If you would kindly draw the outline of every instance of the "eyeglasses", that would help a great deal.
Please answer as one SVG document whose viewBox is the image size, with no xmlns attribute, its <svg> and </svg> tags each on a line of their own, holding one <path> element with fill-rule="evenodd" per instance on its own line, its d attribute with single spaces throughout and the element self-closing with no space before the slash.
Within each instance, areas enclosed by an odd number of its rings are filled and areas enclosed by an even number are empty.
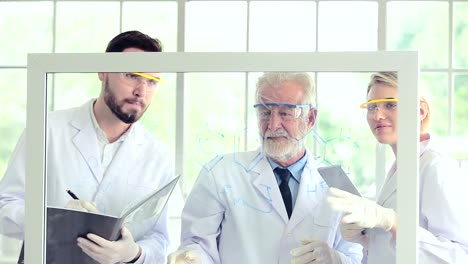
<svg viewBox="0 0 468 264">
<path fill-rule="evenodd" d="M 121 77 L 122 81 L 129 85 L 133 86 L 137 86 L 143 83 L 145 83 L 148 91 L 152 91 L 156 89 L 157 85 L 162 81 L 161 78 L 150 75 L 145 73 L 135 72 L 128 72 L 126 73 L 119 73 L 120 77 Z"/>
<path fill-rule="evenodd" d="M 394 111 L 397 107 L 397 105 L 398 99 L 394 98 L 386 98 L 384 99 L 379 99 L 371 100 L 360 105 L 360 108 L 364 109 L 367 116 L 372 115 L 374 115 L 379 109 L 382 113 L 387 114 L 390 112 Z"/>
<path fill-rule="evenodd" d="M 306 108 L 310 108 L 312 104 L 297 104 L 275 103 L 264 103 L 260 104 L 255 104 L 253 108 L 256 108 L 257 116 L 261 121 L 266 121 L 270 120 L 273 111 L 277 111 L 279 115 L 283 121 L 290 121 L 299 118 L 305 112 Z"/>
</svg>

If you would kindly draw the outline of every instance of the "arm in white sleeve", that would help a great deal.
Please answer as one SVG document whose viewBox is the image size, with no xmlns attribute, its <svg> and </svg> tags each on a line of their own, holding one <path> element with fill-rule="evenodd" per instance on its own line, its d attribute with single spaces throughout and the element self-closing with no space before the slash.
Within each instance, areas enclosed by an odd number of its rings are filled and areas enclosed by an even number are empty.
<svg viewBox="0 0 468 264">
<path fill-rule="evenodd" d="M 216 263 L 220 263 L 221 259 L 218 250 L 217 239 L 221 231 L 221 223 L 224 217 L 225 207 L 219 197 L 217 187 L 214 180 L 214 175 L 203 168 L 191 192 L 186 201 L 182 214 L 181 244 L 180 248 L 184 248 L 198 250 L 201 254 L 203 264 Z"/>
<path fill-rule="evenodd" d="M 465 190 L 468 185 L 467 175 L 461 175 L 456 164 L 443 159 L 439 159 L 421 172 L 422 183 L 421 192 L 421 206 L 419 236 L 420 258 L 421 263 L 468 263 L 468 213 L 465 205 L 468 198 L 468 192 Z"/>
<path fill-rule="evenodd" d="M 25 132 L 23 132 L 10 159 L 6 172 L 3 178 L 0 182 L 0 233 L 4 235 L 22 240 L 24 236 L 24 225 L 25 203 L 24 199 L 25 187 L 26 150 Z"/>
<path fill-rule="evenodd" d="M 136 242 L 142 249 L 140 258 L 134 263 L 161 264 L 166 264 L 166 252 L 169 245 L 169 238 L 167 226 L 168 216 L 167 207 L 166 207 L 160 217 L 158 221 L 152 230 L 152 231 Z"/>
<path fill-rule="evenodd" d="M 167 203 L 160 216 L 157 222 L 153 226 L 150 232 L 149 232 L 140 238 L 136 238 L 136 243 L 142 248 L 141 255 L 135 263 L 156 264 L 165 264 L 166 262 L 167 250 L 170 244 L 170 240 L 168 230 L 169 213 L 168 212 L 168 203 Z M 173 179 L 175 174 L 174 175 L 173 167 L 172 163 L 168 163 L 167 169 L 164 171 L 168 172 L 163 176 L 166 179 L 159 182 L 161 182 L 160 188 Z"/>
</svg>

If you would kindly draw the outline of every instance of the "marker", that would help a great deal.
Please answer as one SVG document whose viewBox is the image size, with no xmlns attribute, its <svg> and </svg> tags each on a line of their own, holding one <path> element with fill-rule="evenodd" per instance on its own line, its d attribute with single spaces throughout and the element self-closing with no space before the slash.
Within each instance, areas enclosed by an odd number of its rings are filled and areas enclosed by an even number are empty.
<svg viewBox="0 0 468 264">
<path fill-rule="evenodd" d="M 73 199 L 78 200 L 80 199 L 70 190 L 66 190 L 66 191 Z"/>
</svg>

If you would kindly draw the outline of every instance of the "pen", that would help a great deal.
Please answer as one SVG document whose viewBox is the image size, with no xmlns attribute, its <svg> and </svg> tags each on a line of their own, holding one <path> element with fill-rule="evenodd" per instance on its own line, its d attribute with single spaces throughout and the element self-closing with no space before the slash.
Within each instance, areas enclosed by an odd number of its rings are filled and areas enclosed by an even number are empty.
<svg viewBox="0 0 468 264">
<path fill-rule="evenodd" d="M 70 190 L 66 190 L 66 191 L 73 199 L 78 200 L 80 199 Z"/>
</svg>

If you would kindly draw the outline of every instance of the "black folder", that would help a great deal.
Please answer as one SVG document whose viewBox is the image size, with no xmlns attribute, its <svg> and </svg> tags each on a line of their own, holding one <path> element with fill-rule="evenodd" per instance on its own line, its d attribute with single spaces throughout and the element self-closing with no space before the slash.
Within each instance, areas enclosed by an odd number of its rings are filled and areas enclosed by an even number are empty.
<svg viewBox="0 0 468 264">
<path fill-rule="evenodd" d="M 89 233 L 93 233 L 106 239 L 114 241 L 120 239 L 120 230 L 124 224 L 130 229 L 135 240 L 141 237 L 156 224 L 176 184 L 180 177 L 179 175 L 163 187 L 147 195 L 141 199 L 127 207 L 119 217 L 114 216 L 88 212 L 79 211 L 67 208 L 47 207 L 47 219 L 46 264 L 94 264 L 98 263 L 85 254 L 77 245 L 77 237 L 85 237 Z M 24 244 L 20 256 L 18 263 L 24 263 Z"/>
</svg>

